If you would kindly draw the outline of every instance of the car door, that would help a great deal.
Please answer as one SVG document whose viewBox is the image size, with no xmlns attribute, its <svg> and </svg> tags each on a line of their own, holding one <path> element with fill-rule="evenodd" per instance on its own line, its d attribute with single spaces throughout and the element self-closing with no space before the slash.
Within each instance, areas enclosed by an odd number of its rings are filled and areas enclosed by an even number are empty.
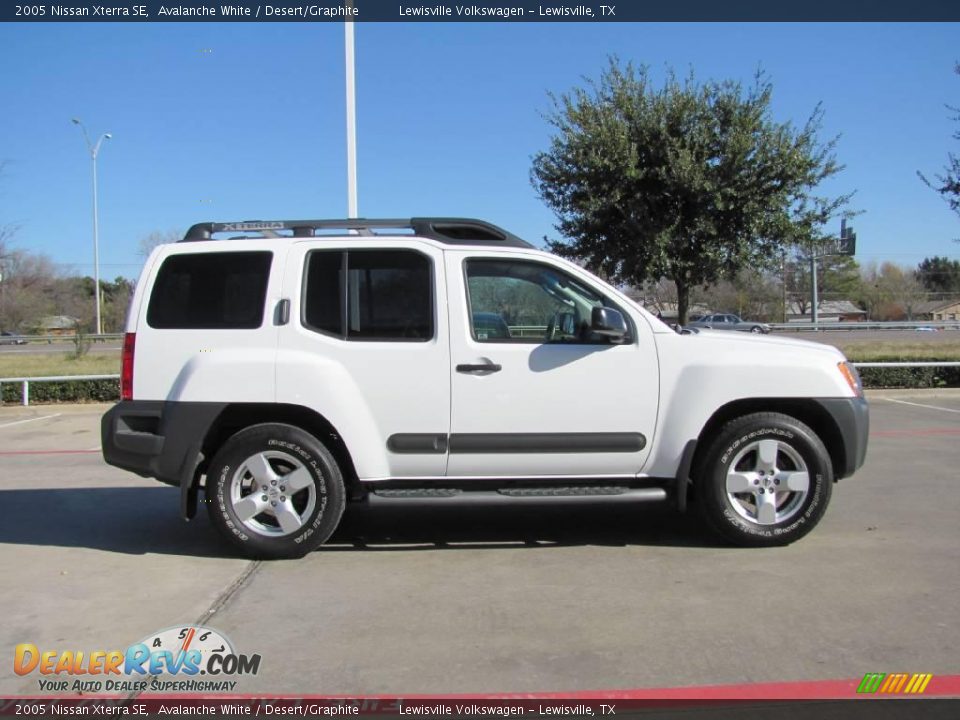
<svg viewBox="0 0 960 720">
<path fill-rule="evenodd" d="M 658 369 L 651 328 L 639 312 L 631 313 L 623 302 L 615 300 L 583 272 L 544 255 L 519 253 L 488 255 L 462 250 L 449 250 L 445 252 L 449 293 L 452 407 L 449 446 L 448 477 L 634 477 L 644 465 L 654 430 L 658 403 Z M 588 331 L 593 307 L 608 306 L 622 311 L 630 328 L 628 338 L 618 345 Z M 508 335 L 490 330 L 501 325 L 490 316 L 500 317 Z"/>
<path fill-rule="evenodd" d="M 359 477 L 365 480 L 416 477 L 443 477 L 446 469 L 446 442 L 449 431 L 450 393 L 448 326 L 445 306 L 436 300 L 445 296 L 443 252 L 431 246 L 401 240 L 379 243 L 366 239 L 330 247 L 330 240 L 315 239 L 294 244 L 287 258 L 283 290 L 291 305 L 289 321 L 281 328 L 276 380 L 278 402 L 314 409 L 332 424 L 349 449 Z"/>
</svg>

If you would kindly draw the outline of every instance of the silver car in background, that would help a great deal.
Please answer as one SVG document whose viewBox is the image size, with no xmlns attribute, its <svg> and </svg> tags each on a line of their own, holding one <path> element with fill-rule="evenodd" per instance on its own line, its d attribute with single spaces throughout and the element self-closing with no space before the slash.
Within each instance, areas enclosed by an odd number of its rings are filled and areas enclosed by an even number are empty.
<svg viewBox="0 0 960 720">
<path fill-rule="evenodd" d="M 768 334 L 771 330 L 770 326 L 764 323 L 751 321 L 745 321 L 735 314 L 711 314 L 700 317 L 696 320 L 688 323 L 687 327 L 721 330 L 735 330 L 760 334 Z"/>
<path fill-rule="evenodd" d="M 0 334 L 0 345 L 22 345 L 27 343 L 26 339 L 19 335 L 8 331 L 2 331 Z"/>
</svg>

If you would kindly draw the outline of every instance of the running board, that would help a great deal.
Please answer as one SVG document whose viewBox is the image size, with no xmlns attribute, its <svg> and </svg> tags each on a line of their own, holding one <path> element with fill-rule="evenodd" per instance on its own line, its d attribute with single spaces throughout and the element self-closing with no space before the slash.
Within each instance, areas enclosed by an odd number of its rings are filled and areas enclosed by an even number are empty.
<svg viewBox="0 0 960 720">
<path fill-rule="evenodd" d="M 505 488 L 495 490 L 464 490 L 453 488 L 417 488 L 375 489 L 371 491 L 370 498 L 380 501 L 407 500 L 453 500 L 459 503 L 467 501 L 484 503 L 499 502 L 515 503 L 523 501 L 546 502 L 562 501 L 576 503 L 592 502 L 651 501 L 665 501 L 669 493 L 663 488 L 634 488 L 619 486 L 578 486 L 574 487 Z"/>
</svg>

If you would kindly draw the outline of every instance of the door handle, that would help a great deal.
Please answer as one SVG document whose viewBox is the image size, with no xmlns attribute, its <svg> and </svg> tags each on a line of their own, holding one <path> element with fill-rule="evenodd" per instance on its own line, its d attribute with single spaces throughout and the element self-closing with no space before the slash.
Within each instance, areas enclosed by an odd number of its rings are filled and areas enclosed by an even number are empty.
<svg viewBox="0 0 960 720">
<path fill-rule="evenodd" d="M 455 367 L 457 372 L 466 373 L 491 373 L 498 372 L 502 369 L 502 365 L 489 362 L 481 364 L 459 364 Z"/>
<path fill-rule="evenodd" d="M 285 325 L 289 322 L 290 310 L 290 300 L 285 298 L 280 300 L 276 306 L 275 315 L 275 325 L 281 326 Z"/>
</svg>

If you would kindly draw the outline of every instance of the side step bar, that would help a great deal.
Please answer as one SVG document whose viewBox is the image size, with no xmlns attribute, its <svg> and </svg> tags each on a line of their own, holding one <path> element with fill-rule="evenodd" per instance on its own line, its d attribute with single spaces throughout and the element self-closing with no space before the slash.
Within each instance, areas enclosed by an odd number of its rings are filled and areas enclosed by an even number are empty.
<svg viewBox="0 0 960 720">
<path fill-rule="evenodd" d="M 491 503 L 499 502 L 514 503 L 525 501 L 542 502 L 569 502 L 573 503 L 598 502 L 606 503 L 613 502 L 664 501 L 669 497 L 665 488 L 634 488 L 618 486 L 582 486 L 576 487 L 504 488 L 493 490 L 464 490 L 453 488 L 420 488 L 376 489 L 372 490 L 369 497 L 378 501 L 414 500 L 418 501 L 441 500 L 453 500 L 458 503 L 466 502 Z"/>
</svg>

